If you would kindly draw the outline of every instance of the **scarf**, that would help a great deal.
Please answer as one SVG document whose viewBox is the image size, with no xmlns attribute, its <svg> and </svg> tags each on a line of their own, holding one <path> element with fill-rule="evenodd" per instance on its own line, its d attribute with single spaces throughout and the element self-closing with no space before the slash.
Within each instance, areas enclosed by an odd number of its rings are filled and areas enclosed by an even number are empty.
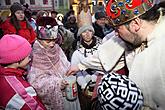
<svg viewBox="0 0 165 110">
<path fill-rule="evenodd" d="M 81 43 L 84 48 L 89 49 L 93 48 L 96 44 L 96 38 L 94 36 L 92 39 L 92 43 L 88 45 L 88 44 L 83 41 L 85 40 L 81 40 Z"/>
<path fill-rule="evenodd" d="M 32 62 L 32 66 L 43 70 L 48 70 L 52 68 L 54 64 L 55 66 L 59 60 L 60 48 L 57 44 L 52 48 L 45 48 L 38 43 L 40 42 L 35 42 L 37 43 L 34 43 L 33 47 L 33 51 L 32 58 L 33 56 L 32 60 L 33 58 Z M 50 61 L 51 59 L 51 63 Z"/>
</svg>

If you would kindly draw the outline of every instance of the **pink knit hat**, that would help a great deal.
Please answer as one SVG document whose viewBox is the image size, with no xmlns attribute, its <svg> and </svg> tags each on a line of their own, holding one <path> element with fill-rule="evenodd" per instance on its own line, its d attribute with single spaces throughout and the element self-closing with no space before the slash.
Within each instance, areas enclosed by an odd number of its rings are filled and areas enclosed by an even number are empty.
<svg viewBox="0 0 165 110">
<path fill-rule="evenodd" d="M 31 46 L 27 40 L 22 37 L 18 35 L 12 34 L 9 35 L 9 34 L 5 35 L 0 39 L 0 64 L 8 64 L 17 62 L 22 60 L 28 56 L 31 52 L 32 49 Z"/>
</svg>

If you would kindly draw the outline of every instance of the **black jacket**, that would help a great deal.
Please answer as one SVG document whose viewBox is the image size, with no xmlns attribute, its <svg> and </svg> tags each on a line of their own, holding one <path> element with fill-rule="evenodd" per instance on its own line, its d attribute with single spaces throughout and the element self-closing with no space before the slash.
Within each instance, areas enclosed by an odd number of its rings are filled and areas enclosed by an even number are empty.
<svg viewBox="0 0 165 110">
<path fill-rule="evenodd" d="M 112 27 L 111 27 L 107 25 L 105 25 L 106 31 L 107 32 L 104 32 L 102 27 L 100 26 L 95 22 L 94 24 L 93 22 L 93 27 L 95 31 L 94 35 L 102 39 L 106 36 L 105 35 L 113 31 Z"/>
</svg>

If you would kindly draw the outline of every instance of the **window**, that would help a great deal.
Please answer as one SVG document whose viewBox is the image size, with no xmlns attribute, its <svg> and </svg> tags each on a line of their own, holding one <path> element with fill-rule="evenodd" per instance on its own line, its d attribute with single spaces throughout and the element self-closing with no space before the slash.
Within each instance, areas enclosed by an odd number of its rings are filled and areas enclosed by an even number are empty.
<svg viewBox="0 0 165 110">
<path fill-rule="evenodd" d="M 30 0 L 30 4 L 33 5 L 35 5 L 35 0 Z"/>
<path fill-rule="evenodd" d="M 104 4 L 101 2 L 99 2 L 99 6 L 102 6 Z"/>
<path fill-rule="evenodd" d="M 92 1 L 92 5 L 95 6 L 96 5 L 96 1 Z"/>
<path fill-rule="evenodd" d="M 43 4 L 48 4 L 48 0 L 43 0 Z"/>
<path fill-rule="evenodd" d="M 59 6 L 64 6 L 64 1 L 63 0 L 59 0 Z"/>
<path fill-rule="evenodd" d="M 6 5 L 11 5 L 11 0 L 5 0 Z"/>
<path fill-rule="evenodd" d="M 24 4 L 25 2 L 25 0 L 20 0 L 20 4 Z"/>
<path fill-rule="evenodd" d="M 55 0 L 55 5 L 57 8 L 58 4 L 57 6 L 57 1 Z"/>
<path fill-rule="evenodd" d="M 106 0 L 106 4 L 108 1 L 109 0 Z"/>
</svg>

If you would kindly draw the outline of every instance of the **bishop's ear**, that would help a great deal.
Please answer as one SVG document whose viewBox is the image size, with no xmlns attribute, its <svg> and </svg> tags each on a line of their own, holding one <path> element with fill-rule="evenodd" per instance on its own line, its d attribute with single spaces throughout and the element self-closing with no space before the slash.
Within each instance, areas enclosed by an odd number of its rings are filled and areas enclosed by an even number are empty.
<svg viewBox="0 0 165 110">
<path fill-rule="evenodd" d="M 138 18 L 136 18 L 130 22 L 130 28 L 136 32 L 139 31 L 140 27 L 141 29 L 142 24 L 142 20 Z"/>
</svg>

